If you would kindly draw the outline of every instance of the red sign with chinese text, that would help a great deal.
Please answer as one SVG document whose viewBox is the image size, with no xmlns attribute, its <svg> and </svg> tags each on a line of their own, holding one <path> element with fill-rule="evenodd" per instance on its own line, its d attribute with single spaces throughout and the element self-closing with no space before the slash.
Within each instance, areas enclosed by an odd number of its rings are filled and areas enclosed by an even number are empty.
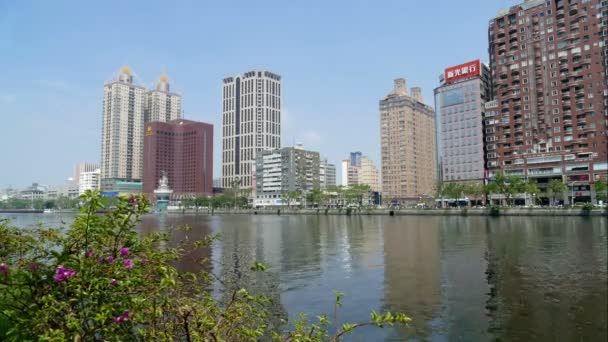
<svg viewBox="0 0 608 342">
<path fill-rule="evenodd" d="M 481 64 L 479 59 L 451 67 L 445 69 L 445 83 L 451 83 L 463 79 L 478 76 L 481 74 Z"/>
</svg>

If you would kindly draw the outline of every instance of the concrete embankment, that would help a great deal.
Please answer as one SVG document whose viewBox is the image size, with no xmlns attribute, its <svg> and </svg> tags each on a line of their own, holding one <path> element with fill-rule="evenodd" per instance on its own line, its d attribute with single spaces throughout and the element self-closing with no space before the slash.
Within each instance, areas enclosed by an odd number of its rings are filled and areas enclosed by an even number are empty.
<svg viewBox="0 0 608 342">
<path fill-rule="evenodd" d="M 191 209 L 170 211 L 169 214 L 196 214 L 233 215 L 237 214 L 248 215 L 352 215 L 350 216 L 367 215 L 401 216 L 412 215 L 443 216 L 491 216 L 496 215 L 496 212 L 492 213 L 489 208 L 462 208 L 440 209 L 398 209 L 393 210 L 385 209 L 353 209 L 349 211 L 345 209 L 283 209 L 229 209 L 216 209 L 212 210 L 206 209 Z M 548 208 L 510 208 L 500 207 L 497 216 L 608 216 L 608 210 L 597 208 L 587 212 L 579 208 L 570 209 Z"/>
</svg>

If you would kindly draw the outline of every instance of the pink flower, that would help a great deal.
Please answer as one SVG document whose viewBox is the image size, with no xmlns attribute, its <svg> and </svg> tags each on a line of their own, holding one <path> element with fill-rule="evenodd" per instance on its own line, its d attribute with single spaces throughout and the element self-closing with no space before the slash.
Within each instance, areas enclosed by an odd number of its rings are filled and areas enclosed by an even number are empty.
<svg viewBox="0 0 608 342">
<path fill-rule="evenodd" d="M 101 262 L 102 264 L 104 259 L 102 257 L 98 257 L 97 259 L 97 263 L 101 264 Z"/>
<path fill-rule="evenodd" d="M 116 323 L 120 323 L 124 322 L 128 320 L 130 316 L 130 313 L 127 311 L 124 312 L 124 313 L 119 316 L 113 318 L 114 322 Z"/>
<path fill-rule="evenodd" d="M 0 263 L 0 273 L 4 275 L 6 277 L 8 277 L 8 266 L 4 263 Z"/>
<path fill-rule="evenodd" d="M 137 198 L 135 196 L 131 196 L 128 200 L 129 203 L 133 204 L 137 203 Z"/>
<path fill-rule="evenodd" d="M 76 275 L 76 273 L 73 269 L 66 268 L 62 265 L 61 265 L 56 268 L 55 276 L 54 274 L 54 280 L 57 282 L 61 282 L 70 278 Z"/>
<path fill-rule="evenodd" d="M 114 261 L 114 257 L 112 256 L 108 256 L 106 259 L 108 263 L 113 263 Z"/>
<path fill-rule="evenodd" d="M 126 259 L 123 263 L 124 267 L 128 269 L 134 268 L 133 267 L 134 265 L 132 260 L 130 259 Z"/>
<path fill-rule="evenodd" d="M 115 286 L 117 285 L 117 280 L 113 278 L 112 280 L 111 278 L 110 285 L 114 287 Z"/>
<path fill-rule="evenodd" d="M 90 249 L 86 251 L 85 256 L 88 257 L 89 257 L 93 256 L 93 251 Z"/>
<path fill-rule="evenodd" d="M 144 258 L 140 260 L 140 264 L 143 265 L 147 264 L 148 262 L 149 261 L 145 258 Z"/>
<path fill-rule="evenodd" d="M 129 253 L 129 248 L 127 247 L 123 247 L 120 249 L 120 253 L 122 257 L 126 257 Z"/>
</svg>

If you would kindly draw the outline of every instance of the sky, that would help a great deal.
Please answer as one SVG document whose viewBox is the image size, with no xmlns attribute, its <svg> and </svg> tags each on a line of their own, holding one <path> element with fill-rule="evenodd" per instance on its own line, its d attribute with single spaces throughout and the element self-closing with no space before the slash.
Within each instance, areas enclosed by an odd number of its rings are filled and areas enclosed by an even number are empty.
<svg viewBox="0 0 608 342">
<path fill-rule="evenodd" d="M 394 78 L 405 77 L 408 87 L 421 86 L 426 104 L 433 105 L 433 89 L 439 85 L 439 76 L 446 67 L 477 59 L 487 63 L 487 22 L 501 9 L 518 3 L 512 0 L 358 1 L 327 0 L 163 1 L 57 1 L 0 0 L 0 181 L 0 187 L 24 187 L 34 182 L 52 186 L 64 184 L 78 162 L 99 162 L 103 87 L 125 63 L 134 70 L 136 83 L 152 88 L 161 73 L 168 73 L 173 90 L 183 95 L 184 118 L 212 123 L 214 127 L 214 178 L 221 176 L 221 86 L 223 77 L 238 75 L 253 69 L 266 69 L 282 75 L 283 97 L 283 146 L 303 143 L 305 148 L 317 151 L 337 165 L 352 151 L 361 151 L 380 166 L 380 147 L 378 101 L 391 91 Z"/>
</svg>

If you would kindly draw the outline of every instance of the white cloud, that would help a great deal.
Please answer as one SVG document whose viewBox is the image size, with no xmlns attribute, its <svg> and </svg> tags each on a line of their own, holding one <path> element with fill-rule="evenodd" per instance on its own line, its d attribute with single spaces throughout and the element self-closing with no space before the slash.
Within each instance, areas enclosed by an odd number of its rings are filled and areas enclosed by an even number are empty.
<svg viewBox="0 0 608 342">
<path fill-rule="evenodd" d="M 7 93 L 5 94 L 0 94 L 0 103 L 5 104 L 11 104 L 16 102 L 16 95 Z"/>
</svg>

